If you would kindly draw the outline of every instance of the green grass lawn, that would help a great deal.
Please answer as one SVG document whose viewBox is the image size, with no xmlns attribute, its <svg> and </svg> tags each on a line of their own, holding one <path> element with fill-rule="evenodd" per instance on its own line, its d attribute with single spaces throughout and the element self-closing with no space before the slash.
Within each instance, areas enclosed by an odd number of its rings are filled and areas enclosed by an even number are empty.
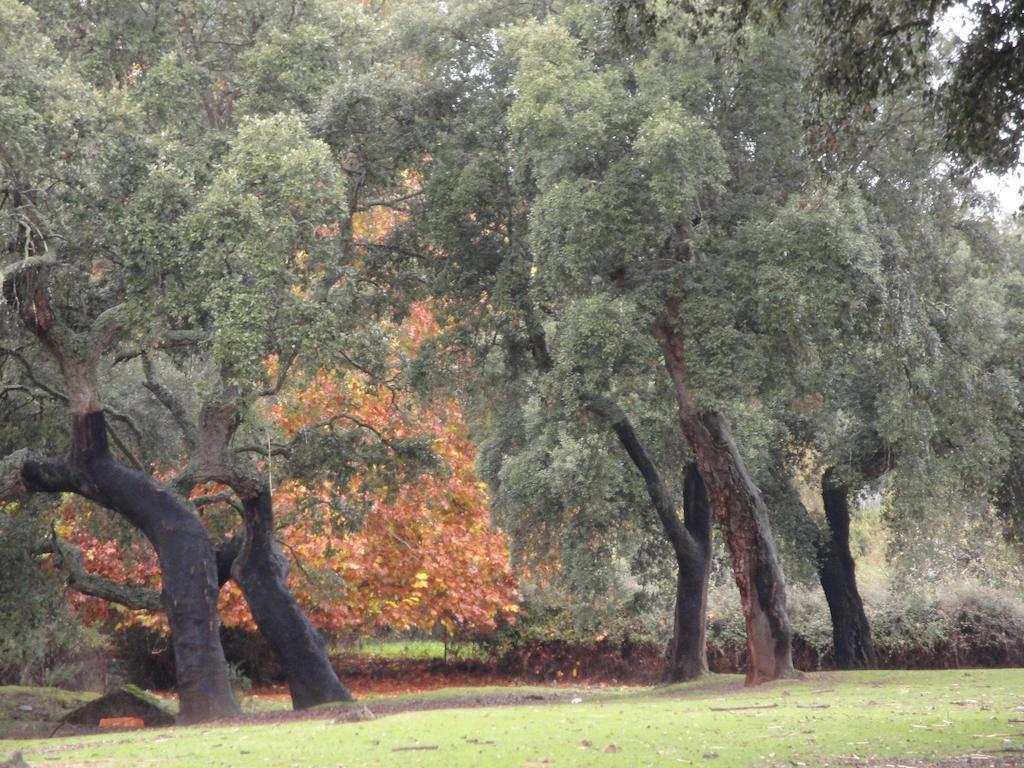
<svg viewBox="0 0 1024 768">
<path fill-rule="evenodd" d="M 374 658 L 402 658 L 428 660 L 445 658 L 445 643 L 439 640 L 362 640 L 357 645 L 338 648 L 335 652 L 362 655 Z M 476 643 L 454 642 L 448 643 L 448 658 L 484 658 L 486 655 Z"/>
<path fill-rule="evenodd" d="M 362 722 L 336 723 L 331 719 L 157 730 L 38 741 L 0 742 L 0 759 L 19 749 L 32 766 L 95 766 L 99 768 L 138 766 L 226 767 L 231 766 L 445 766 L 649 766 L 706 765 L 719 767 L 847 764 L 861 757 L 902 758 L 974 754 L 1000 755 L 1024 745 L 1024 669 L 935 672 L 895 672 L 823 673 L 746 690 L 737 676 L 714 676 L 698 683 L 654 689 L 578 690 L 579 703 L 405 712 Z M 450 696 L 480 695 L 480 689 L 464 690 Z M 443 692 L 428 694 L 435 701 Z"/>
</svg>

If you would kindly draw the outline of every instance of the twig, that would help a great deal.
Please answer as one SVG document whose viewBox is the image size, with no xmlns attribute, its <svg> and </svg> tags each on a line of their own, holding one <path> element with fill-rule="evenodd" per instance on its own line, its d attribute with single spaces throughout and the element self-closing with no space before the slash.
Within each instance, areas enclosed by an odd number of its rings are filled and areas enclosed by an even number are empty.
<svg viewBox="0 0 1024 768">
<path fill-rule="evenodd" d="M 749 710 L 770 709 L 779 707 L 777 703 L 762 705 L 752 705 L 729 707 L 708 707 L 712 711 L 730 711 Z"/>
<path fill-rule="evenodd" d="M 411 746 L 405 746 L 393 748 L 391 752 L 410 751 L 416 751 L 439 750 L 439 745 L 413 745 Z"/>
</svg>

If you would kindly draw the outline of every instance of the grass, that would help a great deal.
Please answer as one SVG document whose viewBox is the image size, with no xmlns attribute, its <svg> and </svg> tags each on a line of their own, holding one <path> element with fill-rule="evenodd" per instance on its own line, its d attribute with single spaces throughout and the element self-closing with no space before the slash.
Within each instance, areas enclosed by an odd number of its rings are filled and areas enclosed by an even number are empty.
<svg viewBox="0 0 1024 768">
<path fill-rule="evenodd" d="M 342 653 L 352 653 L 369 657 L 386 659 L 401 658 L 427 660 L 445 658 L 445 643 L 439 640 L 408 640 L 402 641 L 362 640 L 356 646 L 336 649 Z M 448 647 L 448 658 L 478 658 L 484 655 L 475 643 L 449 642 Z"/>
<path fill-rule="evenodd" d="M 988 753 L 1024 746 L 1024 709 L 1024 670 L 824 673 L 747 690 L 736 676 L 715 676 L 696 683 L 657 689 L 579 690 L 580 703 L 409 712 L 341 725 L 331 719 L 170 729 L 39 741 L 5 742 L 0 757 L 20 749 L 31 766 L 148 766 L 225 768 L 259 766 L 445 766 L 639 766 L 712 765 L 716 768 L 795 765 L 823 766 L 861 758 L 902 758 Z"/>
</svg>

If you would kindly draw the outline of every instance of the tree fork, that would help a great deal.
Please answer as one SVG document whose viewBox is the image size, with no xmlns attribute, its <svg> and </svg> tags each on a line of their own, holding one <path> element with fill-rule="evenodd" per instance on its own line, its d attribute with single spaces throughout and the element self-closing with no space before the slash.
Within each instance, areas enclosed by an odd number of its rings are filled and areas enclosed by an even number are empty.
<svg viewBox="0 0 1024 768">
<path fill-rule="evenodd" d="M 163 582 L 162 601 L 170 623 L 180 707 L 179 720 L 185 724 L 235 715 L 240 711 L 232 693 L 218 629 L 216 567 L 212 545 L 199 518 L 149 475 L 120 465 L 108 447 L 105 415 L 99 403 L 96 372 L 100 357 L 121 327 L 118 308 L 103 311 L 86 334 L 74 333 L 60 325 L 50 302 L 47 288 L 48 272 L 56 263 L 51 252 L 43 256 L 22 260 L 5 269 L 0 277 L 4 302 L 16 309 L 25 327 L 32 332 L 60 365 L 72 418 L 71 447 L 66 457 L 44 458 L 25 450 L 3 462 L 0 478 L 2 492 L 74 492 L 99 504 L 124 517 L 147 537 L 158 555 Z M 16 475 L 12 467 L 20 461 L 20 468 Z"/>
<path fill-rule="evenodd" d="M 332 669 L 324 641 L 296 600 L 287 583 L 288 564 L 274 539 L 274 518 L 271 493 L 266 480 L 249 460 L 233 457 L 229 446 L 239 422 L 237 407 L 230 391 L 228 397 L 205 404 L 200 416 L 197 449 L 189 466 L 175 482 L 176 489 L 183 495 L 201 482 L 220 482 L 230 487 L 241 502 L 244 536 L 235 556 L 231 559 L 229 546 L 219 561 L 221 575 L 229 567 L 231 576 L 240 587 L 259 631 L 266 640 L 285 673 L 295 710 L 335 701 L 351 701 L 353 697 Z"/>
</svg>

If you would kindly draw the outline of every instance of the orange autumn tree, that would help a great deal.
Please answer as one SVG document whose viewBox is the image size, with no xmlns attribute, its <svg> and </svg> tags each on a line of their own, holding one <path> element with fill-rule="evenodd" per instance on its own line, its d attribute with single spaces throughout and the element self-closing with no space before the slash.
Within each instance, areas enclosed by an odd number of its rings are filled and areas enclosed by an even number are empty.
<svg viewBox="0 0 1024 768">
<path fill-rule="evenodd" d="M 369 447 L 370 462 L 339 478 L 294 479 L 274 476 L 286 468 L 271 457 L 262 467 L 273 479 L 279 539 L 292 564 L 290 585 L 316 625 L 328 635 L 366 635 L 385 628 L 400 630 L 445 628 L 451 634 L 479 634 L 493 630 L 500 622 L 514 620 L 519 595 L 510 564 L 505 536 L 489 526 L 487 494 L 473 470 L 475 448 L 469 439 L 460 406 L 454 399 L 419 400 L 405 391 L 377 385 L 361 372 L 336 369 L 293 375 L 288 386 L 265 410 L 264 416 L 275 437 L 294 443 L 327 433 L 347 438 L 347 445 Z M 104 517 L 65 508 L 58 532 L 82 549 L 87 570 L 111 579 L 159 588 L 159 575 L 152 557 L 127 536 L 119 537 Z M 415 305 L 399 332 L 394 357 L 414 355 L 423 339 L 439 331 L 427 305 Z M 161 626 L 159 617 L 114 606 L 79 594 L 72 599 L 87 619 L 111 619 L 116 611 L 121 622 Z M 227 626 L 254 627 L 238 587 L 230 581 L 221 592 L 221 619 Z M 205 517 L 215 539 L 228 531 L 235 512 L 208 506 Z M 410 444 L 429 448 L 431 462 L 403 460 Z M 209 494 L 218 489 L 205 487 L 194 494 Z"/>
<path fill-rule="evenodd" d="M 450 631 L 485 632 L 515 615 L 519 595 L 509 562 L 505 536 L 489 527 L 487 496 L 473 469 L 474 452 L 458 402 L 451 399 L 423 403 L 402 392 L 374 386 L 363 373 L 324 369 L 312 375 L 298 376 L 270 408 L 269 419 L 290 440 L 310 429 L 359 431 L 364 439 L 398 455 L 394 466 L 372 465 L 352 476 L 344 486 L 328 480 L 315 483 L 288 481 L 275 488 L 275 509 L 285 529 L 282 536 L 290 555 L 301 565 L 302 574 L 293 574 L 292 586 L 318 626 L 332 634 L 355 631 L 366 633 L 381 628 L 430 630 L 439 625 Z M 415 305 L 403 326 L 397 353 L 414 354 L 423 339 L 439 330 L 426 305 Z M 436 463 L 426 471 L 405 471 L 397 445 L 418 439 L 429 441 Z M 346 516 L 323 511 L 348 507 L 365 510 L 361 525 L 349 531 Z"/>
</svg>

